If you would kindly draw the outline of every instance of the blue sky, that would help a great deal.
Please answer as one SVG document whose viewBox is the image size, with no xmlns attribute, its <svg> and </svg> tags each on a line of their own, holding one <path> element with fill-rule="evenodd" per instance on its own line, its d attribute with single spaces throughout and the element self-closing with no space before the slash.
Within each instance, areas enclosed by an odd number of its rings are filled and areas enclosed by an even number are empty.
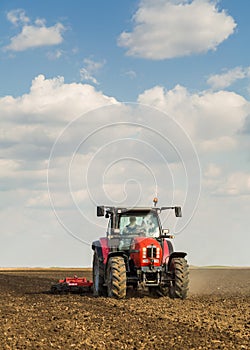
<svg viewBox="0 0 250 350">
<path fill-rule="evenodd" d="M 232 1 L 219 1 L 217 7 L 224 10 L 232 16 L 237 24 L 234 34 L 220 44 L 215 51 L 211 50 L 204 54 L 198 54 L 170 59 L 150 60 L 125 56 L 126 50 L 122 47 L 118 47 L 117 42 L 120 34 L 124 31 L 130 31 L 133 27 L 132 18 L 138 7 L 138 2 L 119 3 L 111 0 L 108 4 L 99 1 L 69 2 L 54 1 L 49 4 L 38 4 L 27 1 L 17 2 L 13 1 L 9 2 L 2 1 L 1 12 L 2 33 L 1 38 L 2 46 L 8 45 L 10 38 L 16 35 L 20 30 L 21 26 L 15 26 L 8 21 L 6 14 L 14 9 L 23 9 L 30 20 L 31 26 L 38 18 L 45 19 L 48 27 L 61 23 L 64 27 L 62 34 L 62 41 L 59 45 L 44 46 L 15 53 L 16 52 L 1 53 L 1 75 L 5 80 L 5 86 L 1 88 L 1 95 L 12 94 L 22 94 L 28 90 L 33 77 L 41 73 L 45 74 L 47 78 L 59 75 L 65 76 L 65 82 L 80 81 L 79 71 L 83 64 L 84 58 L 90 58 L 94 61 L 106 63 L 98 73 L 100 84 L 100 89 L 121 100 L 134 101 L 141 90 L 158 84 L 171 88 L 178 83 L 196 90 L 209 88 L 206 82 L 208 76 L 221 73 L 223 69 L 229 69 L 241 65 L 248 66 L 249 46 L 245 44 L 248 36 L 248 2 L 243 2 L 238 6 Z M 49 52 L 52 56 L 61 51 L 60 59 L 48 59 Z M 135 80 L 129 73 L 133 71 L 137 75 Z M 120 84 L 113 83 L 119 76 Z M 10 61 L 9 57 L 12 53 L 15 57 Z M 244 93 L 244 88 L 238 86 L 242 93 Z M 23 83 L 16 84 L 17 80 Z M 195 65 L 195 69 L 190 68 Z M 11 75 L 7 73 L 11 71 Z"/>
<path fill-rule="evenodd" d="M 247 1 L 174 0 L 114 1 L 17 1 L 2 1 L 0 5 L 0 107 L 1 129 L 1 203 L 0 266 L 89 266 L 91 262 L 90 242 L 105 232 L 105 222 L 94 217 L 95 205 L 101 203 L 125 205 L 135 204 L 150 205 L 150 199 L 158 192 L 161 206 L 172 200 L 183 206 L 184 217 L 178 222 L 170 215 L 163 223 L 177 233 L 175 247 L 188 251 L 190 264 L 201 265 L 221 264 L 232 265 L 250 265 L 249 255 L 250 163 L 249 151 L 250 111 L 249 13 L 250 7 Z M 49 187 L 47 192 L 47 174 Z"/>
</svg>

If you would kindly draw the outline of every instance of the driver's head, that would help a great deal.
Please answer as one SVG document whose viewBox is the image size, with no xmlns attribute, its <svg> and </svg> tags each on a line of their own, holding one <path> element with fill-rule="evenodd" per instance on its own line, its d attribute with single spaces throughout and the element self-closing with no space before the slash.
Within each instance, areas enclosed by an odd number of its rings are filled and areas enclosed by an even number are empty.
<svg viewBox="0 0 250 350">
<path fill-rule="evenodd" d="M 136 221 L 136 217 L 135 216 L 131 216 L 130 218 L 130 222 L 131 224 L 135 224 Z"/>
</svg>

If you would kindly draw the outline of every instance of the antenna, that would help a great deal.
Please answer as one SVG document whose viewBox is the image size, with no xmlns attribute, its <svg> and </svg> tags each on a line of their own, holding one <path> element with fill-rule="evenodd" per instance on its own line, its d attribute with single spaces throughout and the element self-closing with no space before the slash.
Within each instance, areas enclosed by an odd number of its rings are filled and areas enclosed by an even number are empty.
<svg viewBox="0 0 250 350">
<path fill-rule="evenodd" d="M 154 207 L 156 207 L 156 206 L 158 202 L 158 198 L 156 197 L 153 198 Z"/>
</svg>

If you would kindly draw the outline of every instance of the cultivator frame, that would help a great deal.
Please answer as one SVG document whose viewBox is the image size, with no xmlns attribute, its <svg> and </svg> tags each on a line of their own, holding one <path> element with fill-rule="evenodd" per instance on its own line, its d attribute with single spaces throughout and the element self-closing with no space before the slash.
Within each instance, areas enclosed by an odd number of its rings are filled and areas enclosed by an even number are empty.
<svg viewBox="0 0 250 350">
<path fill-rule="evenodd" d="M 84 277 L 79 277 L 76 276 L 72 277 L 67 277 L 63 279 L 60 279 L 58 283 L 51 286 L 51 293 L 54 294 L 62 294 L 73 293 L 77 293 L 81 294 L 82 293 L 91 292 L 92 290 L 93 282 Z"/>
</svg>

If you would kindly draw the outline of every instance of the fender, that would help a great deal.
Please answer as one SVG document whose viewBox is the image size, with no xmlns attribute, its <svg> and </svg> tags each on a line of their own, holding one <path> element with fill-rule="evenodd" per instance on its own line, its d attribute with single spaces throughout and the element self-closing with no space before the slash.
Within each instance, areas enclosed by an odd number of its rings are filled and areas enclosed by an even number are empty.
<svg viewBox="0 0 250 350">
<path fill-rule="evenodd" d="M 115 251 L 111 252 L 108 254 L 107 263 L 110 258 L 111 257 L 116 256 L 120 256 L 124 258 L 125 262 L 129 259 L 128 258 L 126 254 L 122 251 Z"/>
<path fill-rule="evenodd" d="M 163 242 L 162 246 L 163 250 L 163 258 L 162 260 L 163 264 L 167 264 L 169 260 L 170 256 L 173 252 L 173 247 L 172 242 L 171 242 L 168 240 L 164 239 Z"/>
<path fill-rule="evenodd" d="M 92 250 L 95 250 L 102 247 L 100 247 L 100 242 L 101 241 L 97 240 L 93 242 L 92 243 Z"/>
<path fill-rule="evenodd" d="M 92 244 L 92 249 L 96 251 L 100 261 L 104 263 L 105 264 L 107 263 L 108 253 L 109 255 L 108 239 L 105 237 L 101 238 L 99 239 L 101 240 L 94 241 Z"/>
<path fill-rule="evenodd" d="M 102 249 L 100 243 L 100 241 L 94 241 L 92 244 L 92 249 L 94 252 L 95 250 L 100 261 L 103 261 L 103 256 Z"/>
<path fill-rule="evenodd" d="M 168 271 L 170 268 L 171 262 L 173 258 L 183 258 L 188 254 L 184 252 L 172 252 L 170 255 L 168 263 Z"/>
<path fill-rule="evenodd" d="M 107 265 L 109 264 L 107 264 L 110 258 L 114 256 L 119 256 L 123 257 L 124 261 L 125 261 L 126 269 L 127 271 L 131 270 L 129 269 L 128 256 L 122 251 L 112 251 L 114 252 L 110 252 L 108 255 L 106 266 L 107 269 Z"/>
</svg>

